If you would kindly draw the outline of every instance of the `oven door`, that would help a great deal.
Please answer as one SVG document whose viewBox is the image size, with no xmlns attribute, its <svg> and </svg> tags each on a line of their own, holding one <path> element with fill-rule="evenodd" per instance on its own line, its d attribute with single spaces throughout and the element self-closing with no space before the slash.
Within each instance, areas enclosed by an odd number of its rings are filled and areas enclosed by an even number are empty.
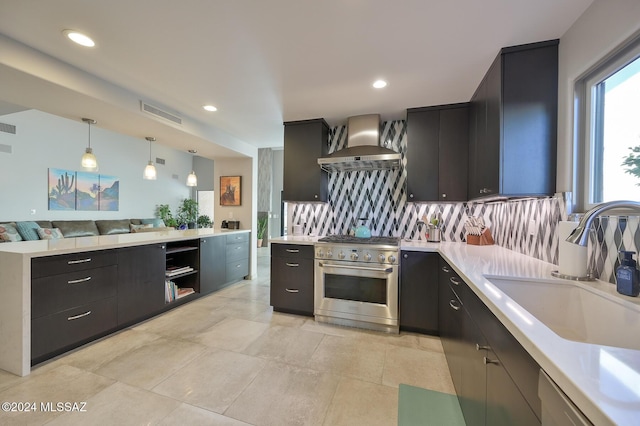
<svg viewBox="0 0 640 426">
<path fill-rule="evenodd" d="M 315 308 L 314 313 L 317 319 L 334 318 L 379 324 L 398 327 L 398 274 L 397 265 L 381 265 L 359 262 L 345 262 L 320 260 L 316 259 L 314 284 L 315 288 Z"/>
</svg>

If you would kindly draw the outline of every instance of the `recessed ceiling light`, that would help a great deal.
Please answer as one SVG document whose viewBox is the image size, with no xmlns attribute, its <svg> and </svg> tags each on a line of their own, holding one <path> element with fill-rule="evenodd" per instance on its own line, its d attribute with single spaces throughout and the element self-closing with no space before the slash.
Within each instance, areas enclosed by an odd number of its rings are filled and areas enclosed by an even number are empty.
<svg viewBox="0 0 640 426">
<path fill-rule="evenodd" d="M 373 87 L 376 88 L 384 88 L 387 84 L 387 82 L 383 80 L 377 80 L 373 83 Z"/>
<path fill-rule="evenodd" d="M 84 34 L 74 30 L 67 30 L 69 29 L 63 31 L 63 34 L 68 38 L 74 42 L 80 45 L 87 47 L 95 47 L 95 42 L 91 38 Z"/>
<path fill-rule="evenodd" d="M 217 108 L 215 106 L 211 105 L 206 105 L 202 107 L 207 111 L 213 112 L 217 111 Z"/>
</svg>

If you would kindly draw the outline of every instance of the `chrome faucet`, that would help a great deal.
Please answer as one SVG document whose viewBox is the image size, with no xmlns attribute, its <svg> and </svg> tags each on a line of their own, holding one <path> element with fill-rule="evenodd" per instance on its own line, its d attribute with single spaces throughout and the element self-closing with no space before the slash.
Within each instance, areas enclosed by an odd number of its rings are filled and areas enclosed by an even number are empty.
<svg viewBox="0 0 640 426">
<path fill-rule="evenodd" d="M 634 210 L 640 213 L 640 202 L 624 200 L 603 203 L 596 206 L 585 213 L 578 225 L 569 236 L 566 241 L 585 247 L 588 245 L 588 232 L 595 218 L 602 214 L 603 212 L 615 209 L 629 209 Z"/>
</svg>

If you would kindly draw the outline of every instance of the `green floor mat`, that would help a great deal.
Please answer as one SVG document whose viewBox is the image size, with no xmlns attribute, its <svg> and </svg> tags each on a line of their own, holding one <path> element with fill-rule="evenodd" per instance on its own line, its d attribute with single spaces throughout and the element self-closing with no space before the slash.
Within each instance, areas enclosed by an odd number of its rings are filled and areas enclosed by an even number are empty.
<svg viewBox="0 0 640 426">
<path fill-rule="evenodd" d="M 399 391 L 398 414 L 398 426 L 465 426 L 465 422 L 461 410 L 457 397 L 453 395 L 403 384 L 399 384 Z"/>
</svg>

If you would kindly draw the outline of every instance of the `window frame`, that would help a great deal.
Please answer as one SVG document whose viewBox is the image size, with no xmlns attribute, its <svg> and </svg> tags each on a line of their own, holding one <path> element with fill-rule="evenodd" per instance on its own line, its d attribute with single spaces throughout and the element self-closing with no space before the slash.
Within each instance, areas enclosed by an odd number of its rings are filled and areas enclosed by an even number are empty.
<svg viewBox="0 0 640 426">
<path fill-rule="evenodd" d="M 592 174 L 592 165 L 596 148 L 602 151 L 603 116 L 601 112 L 603 105 L 601 93 L 597 96 L 598 91 L 602 92 L 603 87 L 598 84 L 640 57 L 640 32 L 607 55 L 595 65 L 576 80 L 574 87 L 574 132 L 575 136 L 574 149 L 574 162 L 573 166 L 575 205 L 578 211 L 587 211 L 602 202 L 592 202 L 592 189 L 596 186 L 595 179 L 597 175 L 604 173 L 602 164 L 596 165 L 597 170 Z M 600 186 L 595 189 L 602 195 L 602 187 Z"/>
</svg>

